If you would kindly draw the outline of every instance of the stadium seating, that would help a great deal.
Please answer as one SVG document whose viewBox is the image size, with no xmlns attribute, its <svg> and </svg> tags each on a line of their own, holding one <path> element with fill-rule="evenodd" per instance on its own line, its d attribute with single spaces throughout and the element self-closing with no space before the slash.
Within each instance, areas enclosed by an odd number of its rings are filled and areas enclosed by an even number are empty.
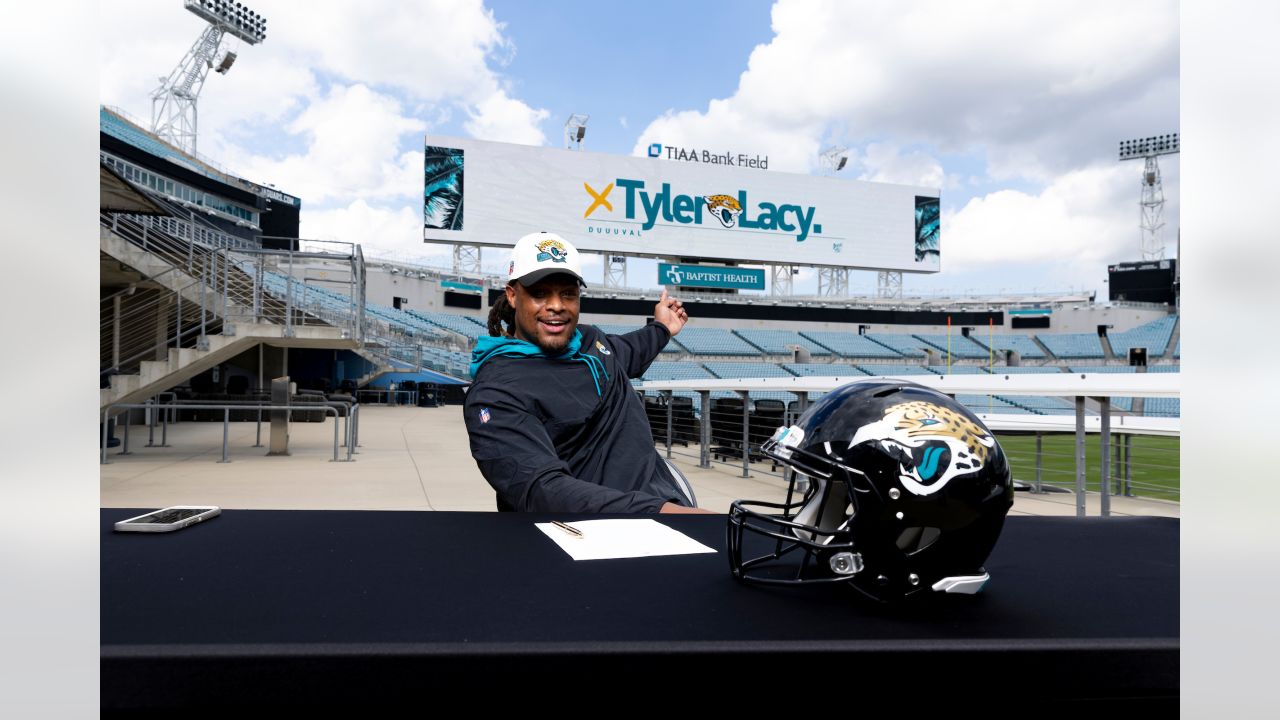
<svg viewBox="0 0 1280 720">
<path fill-rule="evenodd" d="M 675 340 L 693 354 L 715 356 L 759 356 L 761 351 L 728 330 L 717 328 L 699 328 L 685 327 Z"/>
<path fill-rule="evenodd" d="M 614 335 L 621 335 L 629 333 L 641 328 L 644 325 L 638 324 L 634 325 L 614 324 L 596 324 L 595 326 L 601 331 L 607 334 Z M 683 352 L 676 339 L 665 345 L 661 352 L 664 353 L 677 354 Z"/>
<path fill-rule="evenodd" d="M 1144 415 L 1151 417 L 1180 417 L 1180 398 L 1146 398 L 1144 405 Z"/>
<path fill-rule="evenodd" d="M 441 312 L 434 312 L 412 309 L 407 311 L 408 314 L 432 324 L 461 334 L 473 341 L 489 334 L 486 325 L 482 325 L 479 321 L 471 317 Z"/>
<path fill-rule="evenodd" d="M 1133 402 L 1134 398 L 1130 397 L 1111 397 L 1110 399 L 1113 410 L 1125 412 L 1131 412 L 1133 407 Z"/>
<path fill-rule="evenodd" d="M 1136 368 L 1124 365 L 1104 366 L 1085 366 L 1073 365 L 1068 368 L 1071 373 L 1086 373 L 1090 374 L 1097 373 L 1132 373 L 1136 372 Z"/>
<path fill-rule="evenodd" d="M 924 348 L 929 347 L 928 344 L 911 335 L 903 333 L 869 333 L 863 336 L 897 352 L 902 356 L 919 358 L 926 355 Z"/>
<path fill-rule="evenodd" d="M 1060 334 L 1039 334 L 1035 337 L 1056 357 L 1061 359 L 1078 358 L 1106 358 L 1105 354 L 1099 338 L 1095 333 L 1064 333 Z"/>
<path fill-rule="evenodd" d="M 956 394 L 956 400 L 971 411 L 977 413 L 1014 414 L 1032 414 L 1031 411 L 1008 402 L 998 396 L 971 394 Z"/>
<path fill-rule="evenodd" d="M 1021 407 L 1034 414 L 1045 415 L 1074 415 L 1074 401 L 1066 398 L 1045 396 L 1020 396 L 998 396 L 1011 404 Z"/>
<path fill-rule="evenodd" d="M 799 332 L 784 330 L 757 330 L 736 330 L 734 333 L 751 344 L 768 354 L 789 354 L 788 345 L 798 345 L 807 349 L 812 356 L 830 356 L 833 352 L 826 347 L 804 337 Z"/>
<path fill-rule="evenodd" d="M 1116 357 L 1126 357 L 1130 349 L 1134 347 L 1146 347 L 1148 358 L 1160 357 L 1164 355 L 1172 336 L 1178 317 L 1171 315 L 1145 324 L 1131 330 L 1109 334 L 1109 341 Z"/>
<path fill-rule="evenodd" d="M 931 365 L 925 367 L 930 371 L 939 375 L 964 375 L 987 374 L 986 369 L 982 367 L 974 365 L 962 365 L 954 364 L 949 367 L 946 365 Z"/>
<path fill-rule="evenodd" d="M 980 346 L 968 338 L 959 333 L 952 333 L 949 338 L 946 334 L 915 334 L 914 337 L 936 348 L 945 360 L 948 348 L 953 358 L 972 359 L 988 359 L 991 353 L 986 347 Z"/>
<path fill-rule="evenodd" d="M 653 361 L 645 372 L 641 379 L 650 381 L 669 380 L 714 379 L 714 375 L 706 370 L 702 365 L 690 362 Z"/>
<path fill-rule="evenodd" d="M 1180 373 L 1180 364 L 1158 364 L 1156 365 L 1147 365 L 1147 373 Z"/>
<path fill-rule="evenodd" d="M 366 302 L 365 311 L 366 315 L 382 321 L 397 331 L 413 337 L 445 342 L 449 337 L 437 326 L 411 314 L 394 308 Z M 347 295 L 314 285 L 292 280 L 292 294 L 296 302 L 305 309 L 327 310 L 340 316 L 351 312 L 351 300 Z M 274 272 L 264 272 L 263 285 L 268 292 L 283 298 L 289 293 L 290 281 L 287 276 Z M 246 265 L 241 268 L 247 273 L 255 272 L 251 266 Z"/>
<path fill-rule="evenodd" d="M 105 107 L 100 107 L 100 126 L 101 131 L 159 158 L 167 160 L 187 169 L 223 182 L 227 181 L 226 177 L 200 164 L 192 162 L 187 156 L 135 127 L 129 122 L 109 111 Z"/>
<path fill-rule="evenodd" d="M 1062 368 L 1054 366 L 996 366 L 989 371 L 995 375 L 1010 374 L 1062 374 Z"/>
<path fill-rule="evenodd" d="M 1174 351 L 1173 358 L 1180 359 L 1180 338 L 1175 347 Z"/>
<path fill-rule="evenodd" d="M 867 374 L 855 366 L 846 364 L 801 364 L 789 363 L 781 366 L 794 375 L 803 377 L 814 376 L 833 377 L 831 376 L 848 377 L 864 376 Z"/>
<path fill-rule="evenodd" d="M 824 331 L 801 331 L 800 335 L 828 348 L 836 354 L 849 358 L 894 359 L 901 358 L 902 354 L 856 333 L 848 333 Z"/>
<path fill-rule="evenodd" d="M 972 335 L 968 338 L 984 348 L 990 347 L 1000 354 L 1007 350 L 1013 350 L 1019 353 L 1020 357 L 1030 359 L 1043 359 L 1047 357 L 1044 352 L 1029 335 L 1021 334 L 1011 334 L 1007 335 L 996 335 L 992 337 L 989 346 L 987 336 Z"/>
<path fill-rule="evenodd" d="M 791 373 L 776 364 L 769 363 L 709 361 L 703 363 L 703 367 L 716 377 L 724 379 L 743 378 L 794 377 Z"/>
<path fill-rule="evenodd" d="M 880 376 L 928 375 L 932 376 L 936 374 L 921 365 L 897 364 L 861 364 L 856 366 L 865 373 L 869 375 Z"/>
</svg>

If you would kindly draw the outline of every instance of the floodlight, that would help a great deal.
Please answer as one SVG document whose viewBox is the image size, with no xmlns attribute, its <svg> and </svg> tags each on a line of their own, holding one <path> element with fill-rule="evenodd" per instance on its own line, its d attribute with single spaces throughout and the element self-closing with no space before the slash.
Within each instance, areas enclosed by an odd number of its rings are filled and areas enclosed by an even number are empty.
<svg viewBox="0 0 1280 720">
<path fill-rule="evenodd" d="M 215 69 L 215 72 L 222 74 L 226 73 L 234 63 L 237 57 L 236 53 L 231 51 L 227 51 Z"/>
<path fill-rule="evenodd" d="M 843 146 L 830 146 L 820 152 L 820 165 L 831 172 L 837 172 L 844 168 L 848 160 L 848 148 Z"/>
<path fill-rule="evenodd" d="M 1120 141 L 1118 159 L 1122 161 L 1140 159 L 1144 160 L 1144 168 L 1141 178 L 1140 206 L 1141 210 L 1140 235 L 1140 246 L 1144 260 L 1164 259 L 1164 248 L 1160 236 L 1161 229 L 1164 225 L 1162 215 L 1164 199 L 1157 156 L 1180 153 L 1180 139 L 1177 132 L 1143 138 Z"/>
<path fill-rule="evenodd" d="M 223 0 L 184 0 L 184 7 L 208 23 L 178 66 L 167 76 L 161 78 L 161 84 L 152 94 L 152 131 L 159 137 L 172 143 L 186 152 L 195 153 L 197 136 L 197 102 L 209 69 L 221 74 L 227 73 L 237 58 L 237 53 L 228 50 L 218 59 L 218 55 L 224 35 L 229 34 L 253 46 L 266 38 L 266 20 L 240 3 Z"/>
<path fill-rule="evenodd" d="M 1119 160 L 1137 159 L 1162 155 L 1180 153 L 1179 133 L 1169 134 L 1119 142 Z"/>
<path fill-rule="evenodd" d="M 581 145 L 585 135 L 585 125 L 589 119 L 588 115 L 575 113 L 570 116 L 565 124 L 565 133 L 566 149 L 576 149 L 581 150 Z"/>
<path fill-rule="evenodd" d="M 217 0 L 185 0 L 184 5 L 189 11 L 205 20 L 211 25 L 240 39 L 249 44 L 256 44 L 265 40 L 266 30 L 266 20 L 240 3 L 230 3 Z"/>
</svg>

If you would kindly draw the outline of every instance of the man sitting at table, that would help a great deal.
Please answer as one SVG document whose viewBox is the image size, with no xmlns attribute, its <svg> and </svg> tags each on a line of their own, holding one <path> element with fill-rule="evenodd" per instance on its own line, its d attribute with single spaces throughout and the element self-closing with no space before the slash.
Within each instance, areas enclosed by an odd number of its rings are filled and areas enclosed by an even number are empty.
<svg viewBox="0 0 1280 720">
<path fill-rule="evenodd" d="M 686 479 L 657 453 L 644 407 L 629 381 L 641 376 L 672 336 L 678 334 L 689 318 L 681 303 L 663 291 L 650 324 L 626 335 L 607 335 L 593 326 L 579 326 L 581 267 L 577 250 L 559 235 L 543 232 L 523 236 L 512 250 L 507 289 L 490 310 L 489 337 L 480 338 L 472 354 L 471 372 L 474 381 L 467 394 L 464 413 L 472 454 L 486 480 L 496 490 L 498 510 L 571 513 L 677 513 L 708 512 L 697 509 Z"/>
</svg>

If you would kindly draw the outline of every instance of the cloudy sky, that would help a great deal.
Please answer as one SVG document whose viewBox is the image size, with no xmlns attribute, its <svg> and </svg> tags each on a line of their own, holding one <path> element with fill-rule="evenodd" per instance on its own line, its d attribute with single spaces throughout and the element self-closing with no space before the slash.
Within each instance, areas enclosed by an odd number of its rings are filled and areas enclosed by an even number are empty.
<svg viewBox="0 0 1280 720">
<path fill-rule="evenodd" d="M 1140 162 L 1116 162 L 1117 141 L 1179 130 L 1179 8 L 1174 1 L 1068 2 L 739 0 L 733 3 L 673 1 L 369 0 L 362 2 L 258 0 L 246 4 L 269 20 L 266 43 L 235 48 L 240 57 L 228 75 L 210 75 L 201 96 L 199 152 L 236 173 L 303 198 L 302 236 L 360 242 L 367 254 L 447 266 L 448 248 L 421 243 L 422 135 L 428 133 L 559 147 L 566 116 L 589 113 L 588 151 L 642 156 L 649 142 L 697 147 L 725 145 L 770 156 L 770 171 L 817 172 L 819 150 L 835 143 L 851 148 L 843 177 L 941 187 L 943 273 L 905 276 L 907 294 L 1086 289 L 1105 295 L 1106 263 L 1138 259 Z M 100 101 L 145 120 L 150 117 L 150 93 L 199 36 L 202 23 L 176 0 L 113 0 L 100 6 Z M 1163 160 L 1167 255 L 1175 255 L 1178 223 L 1178 158 Z M 652 263 L 632 262 L 629 285 L 656 284 Z M 851 276 L 854 292 L 874 292 L 874 272 Z M 503 263 L 501 251 L 485 250 L 485 265 L 497 270 Z M 813 292 L 816 279 L 806 272 L 795 290 Z M 587 277 L 601 271 L 593 257 Z"/>
</svg>

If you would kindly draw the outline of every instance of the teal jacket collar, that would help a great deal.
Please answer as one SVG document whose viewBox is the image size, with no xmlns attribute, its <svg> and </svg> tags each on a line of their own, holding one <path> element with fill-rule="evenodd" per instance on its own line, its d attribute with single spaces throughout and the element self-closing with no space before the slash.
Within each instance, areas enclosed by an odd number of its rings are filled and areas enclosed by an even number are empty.
<svg viewBox="0 0 1280 720">
<path fill-rule="evenodd" d="M 535 358 L 546 358 L 559 361 L 580 361 L 586 364 L 592 374 L 598 395 L 602 394 L 599 378 L 603 372 L 606 381 L 609 377 L 600 360 L 592 356 L 581 354 L 582 338 L 581 330 L 576 329 L 563 354 L 553 357 L 549 356 L 534 344 L 516 338 L 481 336 L 472 352 L 472 361 L 470 365 L 471 377 L 475 378 L 481 366 L 490 359 L 501 356 Z"/>
</svg>

